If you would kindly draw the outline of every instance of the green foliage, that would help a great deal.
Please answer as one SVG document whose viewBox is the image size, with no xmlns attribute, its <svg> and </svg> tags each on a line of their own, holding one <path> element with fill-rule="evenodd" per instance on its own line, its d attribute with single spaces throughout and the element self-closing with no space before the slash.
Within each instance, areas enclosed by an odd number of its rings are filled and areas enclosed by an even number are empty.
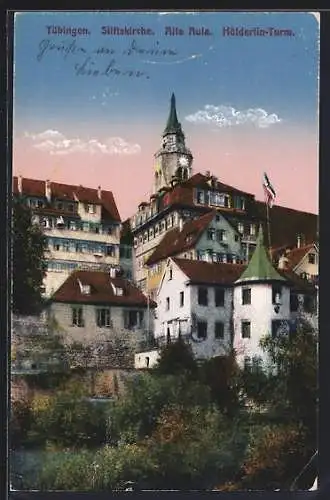
<svg viewBox="0 0 330 500">
<path fill-rule="evenodd" d="M 68 387 L 57 391 L 54 396 L 49 397 L 46 405 L 42 405 L 33 409 L 33 419 L 28 437 L 30 445 L 38 445 L 43 447 L 48 443 L 63 449 L 68 448 L 76 448 L 93 447 L 101 445 L 106 439 L 107 414 L 108 410 L 107 404 L 100 407 L 95 405 L 87 400 L 86 395 L 86 390 L 80 384 L 73 383 Z"/>
<path fill-rule="evenodd" d="M 317 355 L 318 344 L 317 333 L 300 327 L 295 334 L 290 336 L 266 337 L 262 340 L 262 346 L 268 354 L 273 363 L 277 366 L 277 370 L 269 376 L 269 389 L 268 393 L 269 401 L 274 409 L 279 413 L 285 413 L 294 421 L 298 420 L 311 429 L 312 434 L 316 432 L 317 407 L 318 396 L 317 387 L 317 373 L 318 368 Z"/>
<path fill-rule="evenodd" d="M 302 425 L 296 424 L 279 425 L 274 424 L 257 427 L 253 430 L 251 434 L 249 446 L 243 467 L 243 484 L 246 488 L 263 489 L 289 488 L 293 480 L 315 450 L 306 446 L 306 430 Z"/>
<path fill-rule="evenodd" d="M 199 367 L 199 381 L 210 388 L 212 401 L 216 403 L 221 411 L 225 414 L 233 416 L 238 412 L 241 406 L 239 398 L 239 394 L 238 375 L 239 371 L 236 362 L 235 353 L 233 352 L 226 356 L 218 356 L 205 361 Z"/>
<path fill-rule="evenodd" d="M 198 370 L 198 366 L 194 357 L 191 346 L 180 338 L 177 341 L 167 344 L 161 351 L 158 363 L 154 369 L 155 373 L 162 375 L 179 375 L 185 373 L 189 374 L 192 377 L 196 378 Z"/>
<path fill-rule="evenodd" d="M 41 464 L 36 483 L 32 485 L 33 489 L 37 489 L 42 491 L 57 490 L 66 490 L 87 491 L 92 489 L 91 474 L 90 470 L 95 453 L 89 450 L 80 450 L 76 452 L 69 451 L 59 453 L 53 452 L 47 453 L 42 464 Z"/>
<path fill-rule="evenodd" d="M 22 446 L 26 443 L 26 439 L 31 426 L 32 420 L 32 413 L 30 404 L 28 400 L 20 399 L 12 402 L 10 409 L 10 431 L 9 438 L 10 448 L 13 449 L 18 448 Z"/>
<path fill-rule="evenodd" d="M 41 295 L 41 288 L 46 269 L 45 264 L 45 252 L 47 249 L 47 240 L 38 226 L 31 224 L 31 210 L 24 204 L 23 200 L 13 199 L 12 241 L 13 247 L 13 309 L 14 313 L 25 315 L 35 314 L 39 312 L 43 303 Z"/>
<path fill-rule="evenodd" d="M 197 382 L 193 382 L 187 377 L 183 375 L 181 377 L 170 375 L 160 377 L 156 377 L 148 373 L 139 375 L 128 384 L 127 392 L 123 398 L 118 400 L 114 405 L 111 412 L 111 428 L 110 432 L 111 440 L 123 442 L 132 443 L 151 435 L 161 412 L 166 406 L 176 405 L 189 408 L 196 405 L 207 406 L 210 401 L 209 391 L 206 387 Z"/>
</svg>

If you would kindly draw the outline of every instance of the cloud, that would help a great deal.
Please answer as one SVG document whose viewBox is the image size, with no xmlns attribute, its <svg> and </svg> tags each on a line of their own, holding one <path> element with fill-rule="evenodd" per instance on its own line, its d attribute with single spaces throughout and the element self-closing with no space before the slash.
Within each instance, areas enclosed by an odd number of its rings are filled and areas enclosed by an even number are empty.
<svg viewBox="0 0 330 500">
<path fill-rule="evenodd" d="M 185 117 L 187 121 L 198 124 L 206 124 L 215 125 L 218 127 L 229 127 L 248 124 L 252 124 L 259 128 L 266 128 L 273 124 L 280 123 L 282 120 L 277 114 L 268 112 L 261 108 L 251 108 L 240 111 L 230 106 L 221 105 L 217 106 L 208 104 L 203 107 L 205 108 Z"/>
<path fill-rule="evenodd" d="M 52 155 L 65 155 L 73 153 L 86 153 L 93 154 L 98 153 L 110 155 L 128 155 L 137 154 L 142 150 L 138 144 L 129 143 L 120 137 L 110 137 L 101 142 L 96 139 L 82 140 L 78 138 L 67 138 L 61 133 L 55 130 L 47 130 L 38 134 L 32 134 L 25 132 L 24 136 L 32 141 L 32 146 L 41 151 L 47 152 Z"/>
</svg>

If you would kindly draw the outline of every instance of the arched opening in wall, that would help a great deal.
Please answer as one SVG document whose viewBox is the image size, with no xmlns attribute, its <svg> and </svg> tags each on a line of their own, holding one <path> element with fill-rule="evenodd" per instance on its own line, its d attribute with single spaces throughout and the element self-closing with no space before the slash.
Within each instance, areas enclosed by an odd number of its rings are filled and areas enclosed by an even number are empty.
<svg viewBox="0 0 330 500">
<path fill-rule="evenodd" d="M 176 171 L 176 175 L 179 180 L 182 180 L 182 167 L 178 167 Z"/>
</svg>

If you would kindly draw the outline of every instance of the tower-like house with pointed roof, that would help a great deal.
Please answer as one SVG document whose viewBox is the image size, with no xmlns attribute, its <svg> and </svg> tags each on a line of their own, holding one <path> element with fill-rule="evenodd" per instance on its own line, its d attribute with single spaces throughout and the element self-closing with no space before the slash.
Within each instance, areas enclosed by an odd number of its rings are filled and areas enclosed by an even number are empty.
<svg viewBox="0 0 330 500">
<path fill-rule="evenodd" d="M 185 144 L 185 137 L 180 123 L 178 120 L 176 108 L 175 96 L 173 93 L 171 99 L 170 111 L 169 115 L 162 139 L 162 146 L 155 155 L 155 175 L 154 190 L 156 194 L 162 188 L 171 186 L 175 183 L 186 180 L 191 177 L 193 157 L 190 151 Z"/>
<path fill-rule="evenodd" d="M 252 257 L 247 267 L 239 278 L 234 284 L 233 305 L 234 347 L 236 349 L 238 362 L 242 365 L 259 364 L 268 364 L 267 356 L 260 346 L 260 340 L 265 336 L 270 334 L 274 336 L 280 333 L 289 333 L 291 313 L 290 308 L 290 286 L 287 280 L 273 267 L 263 241 L 263 231 L 260 225 L 256 248 Z"/>
</svg>

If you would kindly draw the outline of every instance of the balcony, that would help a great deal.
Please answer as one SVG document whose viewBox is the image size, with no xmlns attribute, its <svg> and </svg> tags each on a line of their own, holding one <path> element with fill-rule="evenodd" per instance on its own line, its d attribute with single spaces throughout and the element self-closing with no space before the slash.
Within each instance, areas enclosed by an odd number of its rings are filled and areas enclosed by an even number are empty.
<svg viewBox="0 0 330 500">
<path fill-rule="evenodd" d="M 243 234 L 245 235 L 242 235 L 242 242 L 245 242 L 256 243 L 257 237 L 256 235 L 247 234 Z"/>
</svg>

